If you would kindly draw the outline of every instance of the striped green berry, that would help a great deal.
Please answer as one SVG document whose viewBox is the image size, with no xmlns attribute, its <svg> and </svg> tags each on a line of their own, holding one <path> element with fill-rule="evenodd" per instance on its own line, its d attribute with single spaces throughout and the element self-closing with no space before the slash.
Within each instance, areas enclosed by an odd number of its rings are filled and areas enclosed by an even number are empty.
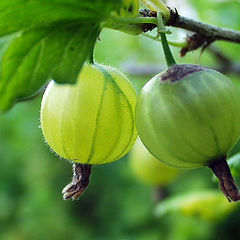
<svg viewBox="0 0 240 240">
<path fill-rule="evenodd" d="M 148 82 L 143 88 L 137 103 L 136 112 L 136 124 L 141 139 L 149 151 L 160 160 L 171 166 L 182 168 L 192 168 L 210 164 L 218 160 L 225 158 L 227 153 L 236 142 L 240 134 L 240 91 L 228 78 L 216 71 L 195 65 L 174 65 L 164 72 L 157 75 Z"/>
<path fill-rule="evenodd" d="M 75 85 L 64 84 L 58 84 L 52 81 L 47 88 L 42 100 L 41 111 L 41 126 L 45 139 L 53 151 L 63 158 L 83 164 L 101 164 L 116 161 L 126 154 L 131 148 L 135 141 L 137 134 L 135 127 L 134 113 L 136 101 L 136 93 L 129 80 L 120 72 L 117 69 L 97 64 L 86 64 L 82 70 Z"/>
</svg>

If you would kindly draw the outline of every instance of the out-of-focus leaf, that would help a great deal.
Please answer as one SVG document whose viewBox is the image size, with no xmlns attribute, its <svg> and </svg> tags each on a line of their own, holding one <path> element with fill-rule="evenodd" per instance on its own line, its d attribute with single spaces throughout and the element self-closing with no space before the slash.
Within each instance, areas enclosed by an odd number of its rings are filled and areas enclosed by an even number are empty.
<svg viewBox="0 0 240 240">
<path fill-rule="evenodd" d="M 237 207 L 238 203 L 229 203 L 224 195 L 220 191 L 212 190 L 204 190 L 206 191 L 201 191 L 188 193 L 180 196 L 174 196 L 162 201 L 156 206 L 155 211 L 155 215 L 160 217 L 170 213 L 179 213 L 188 216 L 200 218 L 211 221 L 215 221 L 220 220 L 225 217 L 230 213 Z"/>
</svg>

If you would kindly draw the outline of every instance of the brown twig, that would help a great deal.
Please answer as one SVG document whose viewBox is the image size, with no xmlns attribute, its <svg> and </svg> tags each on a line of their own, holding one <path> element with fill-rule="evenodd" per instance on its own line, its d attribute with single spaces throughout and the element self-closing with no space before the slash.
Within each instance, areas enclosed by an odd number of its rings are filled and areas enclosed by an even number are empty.
<svg viewBox="0 0 240 240">
<path fill-rule="evenodd" d="M 206 38 L 210 38 L 214 40 L 222 40 L 229 41 L 237 43 L 240 43 L 240 31 L 238 31 L 230 29 L 222 28 L 189 18 L 179 15 L 177 11 L 175 10 L 171 10 L 171 16 L 169 20 L 166 24 L 167 26 L 171 26 L 180 28 L 200 34 L 206 37 Z"/>
<path fill-rule="evenodd" d="M 221 40 L 233 42 L 240 43 L 240 31 L 230 29 L 222 28 L 189 18 L 179 15 L 176 9 L 174 10 L 170 9 L 170 18 L 165 24 L 166 26 L 170 26 L 184 29 L 193 32 L 192 36 L 188 36 L 186 40 L 188 45 L 182 49 L 181 54 L 183 56 L 189 51 L 191 51 L 201 47 L 204 49 L 212 43 L 217 40 Z M 144 17 L 157 17 L 157 12 L 144 9 L 139 12 Z M 154 24 L 143 24 L 143 31 L 145 32 L 153 30 L 157 26 Z"/>
</svg>

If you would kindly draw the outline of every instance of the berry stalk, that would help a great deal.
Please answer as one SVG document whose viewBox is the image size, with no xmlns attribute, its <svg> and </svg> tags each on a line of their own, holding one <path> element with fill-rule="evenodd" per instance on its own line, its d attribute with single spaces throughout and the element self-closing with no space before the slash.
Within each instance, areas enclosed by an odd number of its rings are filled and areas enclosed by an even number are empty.
<svg viewBox="0 0 240 240">
<path fill-rule="evenodd" d="M 157 15 L 157 19 L 158 25 L 157 23 L 158 28 L 158 32 L 161 38 L 162 47 L 163 47 L 164 54 L 166 61 L 168 67 L 170 67 L 176 64 L 176 63 L 173 56 L 171 51 L 166 37 L 166 33 L 169 33 L 166 29 L 163 23 L 162 15 L 159 11 Z"/>
<path fill-rule="evenodd" d="M 167 64 L 168 67 L 170 67 L 176 64 L 175 60 L 172 54 L 167 40 L 166 35 L 165 33 L 160 33 L 162 44 L 163 49 L 165 57 Z"/>
<path fill-rule="evenodd" d="M 225 157 L 220 160 L 216 161 L 212 163 L 208 166 L 212 170 L 215 175 L 219 180 L 220 184 L 220 187 L 222 191 L 225 195 L 229 201 L 229 202 L 234 201 L 239 201 L 240 199 L 240 193 L 231 174 L 230 169 L 226 161 L 226 157 Z"/>
<path fill-rule="evenodd" d="M 81 196 L 87 187 L 88 186 L 91 173 L 92 165 L 82 164 L 78 163 L 74 163 L 73 166 L 73 178 L 72 182 L 67 185 L 63 190 L 62 192 L 64 200 L 70 199 L 71 198 L 74 200 Z"/>
</svg>

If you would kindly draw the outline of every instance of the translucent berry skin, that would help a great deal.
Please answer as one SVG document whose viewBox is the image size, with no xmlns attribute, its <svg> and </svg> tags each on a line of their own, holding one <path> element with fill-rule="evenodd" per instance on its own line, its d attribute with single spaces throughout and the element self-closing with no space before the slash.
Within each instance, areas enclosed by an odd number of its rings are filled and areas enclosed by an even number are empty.
<svg viewBox="0 0 240 240">
<path fill-rule="evenodd" d="M 144 146 L 140 139 L 138 138 L 135 144 L 130 153 L 129 159 L 131 168 L 133 173 L 136 177 L 138 179 L 142 182 L 153 185 L 160 186 L 165 186 L 172 182 L 179 174 L 179 169 L 170 167 L 161 162 L 157 159 L 151 154 L 149 152 Z"/>
<path fill-rule="evenodd" d="M 155 76 L 145 85 L 141 92 L 137 103 L 136 112 L 136 123 L 139 134 L 142 141 L 148 150 L 157 158 L 168 165 L 181 168 L 194 168 L 209 164 L 225 156 L 237 140 L 240 134 L 240 90 L 225 76 L 216 71 L 195 65 L 175 65 L 166 71 Z"/>
<path fill-rule="evenodd" d="M 136 101 L 136 93 L 129 80 L 120 72 L 116 69 L 101 65 L 95 64 L 84 66 L 75 85 L 65 84 L 58 84 L 52 81 L 47 88 L 42 100 L 41 111 L 41 126 L 45 139 L 53 151 L 63 158 L 83 164 L 100 164 L 112 162 L 118 160 L 130 150 L 136 139 L 137 135 L 135 124 L 134 114 Z"/>
</svg>

